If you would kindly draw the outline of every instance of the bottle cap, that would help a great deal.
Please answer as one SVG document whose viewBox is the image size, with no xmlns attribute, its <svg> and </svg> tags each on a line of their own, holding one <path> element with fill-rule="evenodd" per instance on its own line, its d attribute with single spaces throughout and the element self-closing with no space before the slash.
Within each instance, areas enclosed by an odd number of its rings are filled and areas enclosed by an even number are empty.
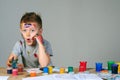
<svg viewBox="0 0 120 80">
<path fill-rule="evenodd" d="M 69 68 L 68 66 L 68 74 L 70 72 L 74 72 L 73 69 L 74 68 L 70 66 Z"/>
<path fill-rule="evenodd" d="M 48 73 L 48 67 L 44 67 L 43 70 L 44 73 Z"/>
</svg>

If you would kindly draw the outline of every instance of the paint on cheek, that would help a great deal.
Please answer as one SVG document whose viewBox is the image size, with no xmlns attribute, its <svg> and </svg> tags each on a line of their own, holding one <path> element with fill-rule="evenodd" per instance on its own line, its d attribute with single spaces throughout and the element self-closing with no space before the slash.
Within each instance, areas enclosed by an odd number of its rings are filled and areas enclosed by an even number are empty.
<svg viewBox="0 0 120 80">
<path fill-rule="evenodd" d="M 36 36 L 37 38 L 38 34 L 38 32 L 36 35 L 32 37 L 32 40 L 34 40 Z"/>
</svg>

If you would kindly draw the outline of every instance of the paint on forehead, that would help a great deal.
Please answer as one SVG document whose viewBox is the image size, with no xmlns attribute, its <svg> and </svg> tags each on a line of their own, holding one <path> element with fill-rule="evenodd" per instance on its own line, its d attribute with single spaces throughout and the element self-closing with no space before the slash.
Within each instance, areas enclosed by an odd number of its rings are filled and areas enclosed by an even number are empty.
<svg viewBox="0 0 120 80">
<path fill-rule="evenodd" d="M 30 24 L 25 23 L 24 26 L 26 28 L 28 28 L 32 26 L 32 24 L 28 23 Z"/>
<path fill-rule="evenodd" d="M 25 23 L 24 26 L 26 28 L 28 28 L 32 26 L 35 28 L 37 25 L 34 23 Z"/>
</svg>

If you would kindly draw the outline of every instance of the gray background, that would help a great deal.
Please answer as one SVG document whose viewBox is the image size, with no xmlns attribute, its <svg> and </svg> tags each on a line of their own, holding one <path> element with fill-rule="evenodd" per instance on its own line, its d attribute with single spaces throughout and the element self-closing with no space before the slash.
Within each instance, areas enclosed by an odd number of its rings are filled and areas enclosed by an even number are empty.
<svg viewBox="0 0 120 80">
<path fill-rule="evenodd" d="M 52 58 L 54 65 L 60 67 L 64 67 L 73 66 L 78 67 L 79 65 L 79 61 L 87 61 L 87 67 L 95 67 L 95 62 L 103 62 L 103 66 L 107 68 L 107 61 L 112 60 L 116 61 L 116 62 L 120 61 L 120 0 L 0 0 L 0 66 L 6 67 L 6 61 L 16 41 L 20 39 L 21 37 L 19 30 L 19 22 L 21 17 L 25 12 L 29 12 L 34 11 L 41 14 L 43 21 L 43 27 L 44 31 L 43 36 L 48 40 L 49 40 L 52 45 L 52 47 L 54 55 Z"/>
</svg>

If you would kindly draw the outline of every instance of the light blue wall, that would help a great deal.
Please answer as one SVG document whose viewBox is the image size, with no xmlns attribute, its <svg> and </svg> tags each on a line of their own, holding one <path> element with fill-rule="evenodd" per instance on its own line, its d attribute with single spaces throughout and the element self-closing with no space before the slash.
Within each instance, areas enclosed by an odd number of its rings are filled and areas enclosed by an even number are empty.
<svg viewBox="0 0 120 80">
<path fill-rule="evenodd" d="M 44 33 L 43 32 L 44 38 L 45 38 L 51 42 L 54 54 L 54 57 L 52 57 L 53 62 L 55 66 L 64 67 L 70 66 L 74 66 L 78 67 L 79 65 L 79 61 L 84 60 L 86 60 L 88 65 L 87 67 L 94 67 L 95 62 L 100 61 L 98 62 L 103 62 L 104 67 L 106 67 L 107 61 L 112 60 L 117 61 L 115 62 L 120 61 L 120 0 L 0 0 L 0 66 L 5 66 L 6 61 L 8 56 L 12 49 L 16 41 L 21 38 L 19 31 L 19 22 L 22 15 L 26 12 L 34 11 L 41 14 L 42 16 L 43 21 Z"/>
</svg>

